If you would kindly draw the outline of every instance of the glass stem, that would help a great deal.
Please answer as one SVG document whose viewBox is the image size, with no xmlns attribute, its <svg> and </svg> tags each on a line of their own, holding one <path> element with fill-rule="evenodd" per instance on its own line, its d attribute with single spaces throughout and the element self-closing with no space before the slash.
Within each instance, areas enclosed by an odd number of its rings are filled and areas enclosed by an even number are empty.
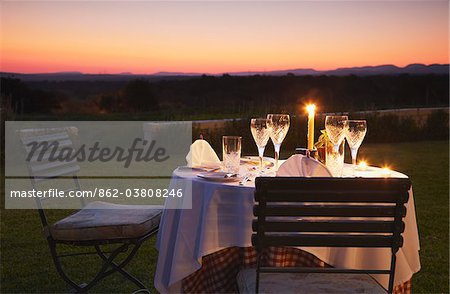
<svg viewBox="0 0 450 294">
<path fill-rule="evenodd" d="M 277 172 L 278 168 L 278 163 L 280 150 L 281 144 L 274 144 L 275 156 L 275 169 Z"/>
<path fill-rule="evenodd" d="M 358 148 L 351 148 L 352 163 L 354 168 L 356 168 L 357 160 L 356 162 L 357 156 Z"/>
<path fill-rule="evenodd" d="M 261 146 L 258 146 L 258 150 L 260 163 L 260 172 L 264 171 L 263 170 L 263 156 L 265 148 L 265 146 L 259 147 Z"/>
</svg>

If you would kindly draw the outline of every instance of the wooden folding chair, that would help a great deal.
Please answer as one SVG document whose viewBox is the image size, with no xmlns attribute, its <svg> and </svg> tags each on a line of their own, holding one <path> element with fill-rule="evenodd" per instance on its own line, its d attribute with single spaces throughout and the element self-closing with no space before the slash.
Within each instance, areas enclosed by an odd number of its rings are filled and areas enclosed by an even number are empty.
<svg viewBox="0 0 450 294">
<path fill-rule="evenodd" d="M 36 198 L 37 209 L 42 223 L 44 233 L 49 245 L 51 255 L 57 271 L 64 281 L 77 292 L 86 292 L 103 279 L 115 272 L 119 273 L 142 289 L 146 289 L 144 284 L 125 270 L 124 268 L 133 258 L 144 241 L 157 233 L 163 207 L 147 206 L 137 208 L 133 205 L 121 205 L 97 201 L 85 204 L 83 198 L 80 198 L 83 208 L 71 215 L 50 225 L 44 207 L 44 202 L 53 198 Z M 63 178 L 73 180 L 73 187 L 64 192 L 81 191 L 81 186 L 77 174 L 80 169 L 76 161 L 69 162 L 61 161 L 48 162 L 48 158 L 52 148 L 38 161 L 37 154 L 27 163 L 32 186 L 37 191 L 42 183 L 52 180 L 59 180 Z M 61 263 L 61 258 L 73 256 L 92 255 L 96 255 L 101 259 L 102 264 L 96 275 L 88 283 L 78 284 L 69 277 Z M 27 154 L 30 150 L 32 142 L 58 142 L 60 148 L 74 148 L 67 127 L 58 129 L 30 129 L 20 131 L 20 138 Z M 63 254 L 59 254 L 57 248 L 62 244 L 80 247 L 93 247 L 94 251 Z M 114 243 L 117 247 L 110 252 L 105 252 L 100 246 Z M 116 258 L 122 254 L 126 255 L 121 262 L 116 262 Z"/>
<path fill-rule="evenodd" d="M 260 291 L 265 293 L 282 292 L 289 288 L 297 293 L 323 292 L 330 293 L 385 293 L 385 289 L 372 279 L 368 274 L 384 274 L 389 275 L 388 293 L 392 293 L 395 273 L 396 253 L 403 244 L 402 233 L 405 227 L 402 219 L 406 214 L 405 204 L 408 200 L 411 183 L 409 179 L 384 178 L 311 178 L 282 177 L 266 178 L 262 177 L 256 179 L 255 199 L 257 203 L 254 208 L 255 219 L 253 225 L 252 243 L 258 252 L 257 269 L 244 269 L 238 276 L 239 290 L 244 293 L 256 293 Z M 269 246 L 322 247 L 343 247 L 390 248 L 391 260 L 389 269 L 346 269 L 340 268 L 266 267 L 261 265 L 261 252 Z M 260 273 L 267 273 L 260 279 Z"/>
</svg>

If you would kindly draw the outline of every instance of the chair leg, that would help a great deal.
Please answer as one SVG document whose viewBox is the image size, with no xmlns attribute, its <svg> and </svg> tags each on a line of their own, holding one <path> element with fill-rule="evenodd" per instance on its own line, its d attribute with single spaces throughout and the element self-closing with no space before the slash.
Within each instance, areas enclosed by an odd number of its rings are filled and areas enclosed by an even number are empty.
<svg viewBox="0 0 450 294">
<path fill-rule="evenodd" d="M 82 287 L 81 287 L 68 277 L 68 276 L 64 271 L 61 264 L 60 260 L 57 254 L 56 248 L 56 244 L 51 240 L 48 240 L 50 251 L 53 261 L 58 273 L 65 282 L 77 292 L 82 292 Z"/>
<path fill-rule="evenodd" d="M 113 261 L 121 252 L 125 252 L 127 247 L 130 245 L 124 244 L 120 246 L 116 249 L 105 259 L 102 258 L 104 262 L 102 266 L 93 279 L 88 283 L 81 286 L 76 284 L 73 280 L 70 279 L 63 269 L 59 258 L 57 254 L 56 248 L 56 244 L 49 240 L 50 250 L 51 254 L 56 268 L 58 273 L 67 284 L 71 287 L 78 293 L 82 293 L 86 292 L 100 281 L 116 271 L 118 270 L 114 269 Z M 126 265 L 131 259 L 129 255 L 122 263 L 126 261 Z M 108 271 L 109 267 L 113 267 L 113 269 Z"/>
<path fill-rule="evenodd" d="M 128 244 L 123 244 L 113 251 L 104 262 L 103 265 L 94 278 L 85 286 L 81 288 L 82 292 L 86 292 L 100 281 L 111 274 L 115 272 L 115 270 L 113 270 L 107 271 L 110 266 L 111 268 L 114 259 L 116 258 L 118 254 L 125 251 L 128 246 Z"/>
<path fill-rule="evenodd" d="M 148 291 L 143 283 L 123 269 L 133 258 L 144 241 L 148 239 L 156 233 L 158 230 L 157 228 L 145 236 L 139 239 L 133 244 L 133 248 L 123 261 L 117 264 L 113 261 L 120 253 L 128 251 L 129 244 L 123 244 L 111 252 L 108 256 L 102 251 L 98 245 L 95 245 L 96 252 L 103 261 L 103 265 L 94 278 L 89 283 L 85 284 L 79 285 L 69 278 L 69 277 L 65 272 L 60 261 L 60 256 L 57 255 L 56 242 L 51 237 L 47 238 L 52 258 L 58 273 L 67 284 L 77 292 L 86 292 L 101 280 L 113 273 L 117 271 L 118 272 L 142 289 Z"/>
<path fill-rule="evenodd" d="M 117 271 L 122 274 L 122 275 L 142 289 L 147 289 L 144 284 L 125 270 L 122 268 L 124 267 L 131 261 L 137 252 L 140 247 L 142 243 L 137 243 L 129 254 L 122 262 L 118 264 L 114 262 L 111 262 L 111 267 L 113 268 L 105 273 L 107 273 Z M 107 260 L 107 257 L 101 249 L 100 246 L 96 245 L 95 248 L 96 250 L 98 255 L 105 261 Z"/>
<path fill-rule="evenodd" d="M 259 292 L 259 288 L 260 274 L 260 263 L 261 255 L 258 251 L 256 270 L 256 285 L 255 290 L 256 294 L 260 293 Z"/>
<path fill-rule="evenodd" d="M 396 263 L 396 256 L 395 252 L 393 252 L 391 258 L 391 265 L 389 279 L 388 289 L 388 293 L 391 294 L 393 293 L 394 283 L 394 279 Z"/>
</svg>

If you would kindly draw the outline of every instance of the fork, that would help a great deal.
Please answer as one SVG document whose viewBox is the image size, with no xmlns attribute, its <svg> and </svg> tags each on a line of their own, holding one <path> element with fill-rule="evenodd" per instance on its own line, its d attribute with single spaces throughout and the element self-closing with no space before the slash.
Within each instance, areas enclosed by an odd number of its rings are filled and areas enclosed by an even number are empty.
<svg viewBox="0 0 450 294">
<path fill-rule="evenodd" d="M 243 185 L 248 181 L 250 180 L 251 173 L 247 173 L 244 177 L 239 183 L 239 185 Z"/>
</svg>

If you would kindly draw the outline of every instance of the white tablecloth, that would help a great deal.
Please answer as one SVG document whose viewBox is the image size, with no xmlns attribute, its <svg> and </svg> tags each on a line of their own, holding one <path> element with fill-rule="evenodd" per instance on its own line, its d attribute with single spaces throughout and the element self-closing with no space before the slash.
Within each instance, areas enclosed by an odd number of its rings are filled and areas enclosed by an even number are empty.
<svg viewBox="0 0 450 294">
<path fill-rule="evenodd" d="M 157 248 L 159 252 L 157 267 L 155 275 L 155 288 L 162 293 L 171 292 L 180 292 L 181 280 L 202 267 L 202 257 L 228 247 L 250 247 L 251 243 L 254 197 L 254 181 L 248 182 L 242 187 L 237 183 L 221 183 L 211 182 L 198 178 L 194 172 L 177 170 L 173 173 L 174 178 L 192 179 L 192 209 L 166 209 L 163 213 L 157 243 Z M 347 268 L 389 268 L 391 254 L 389 249 L 357 248 L 317 248 L 305 247 L 301 249 L 311 253 L 332 266 Z M 394 285 L 398 285 L 411 279 L 412 275 L 420 270 L 419 248 L 420 249 L 415 210 L 412 188 L 411 187 L 405 221 L 404 244 L 397 254 L 397 261 Z M 357 176 L 368 177 L 382 177 L 381 169 L 370 167 L 367 171 L 357 173 Z M 387 275 L 378 275 L 374 278 L 387 287 L 388 279 Z M 350 165 L 346 165 L 344 169 L 344 175 L 353 175 L 353 171 Z M 391 177 L 406 177 L 402 173 L 392 172 Z M 174 207 L 174 202 L 181 200 L 168 198 L 167 203 Z M 178 181 L 173 181 L 173 185 L 177 185 Z"/>
</svg>

